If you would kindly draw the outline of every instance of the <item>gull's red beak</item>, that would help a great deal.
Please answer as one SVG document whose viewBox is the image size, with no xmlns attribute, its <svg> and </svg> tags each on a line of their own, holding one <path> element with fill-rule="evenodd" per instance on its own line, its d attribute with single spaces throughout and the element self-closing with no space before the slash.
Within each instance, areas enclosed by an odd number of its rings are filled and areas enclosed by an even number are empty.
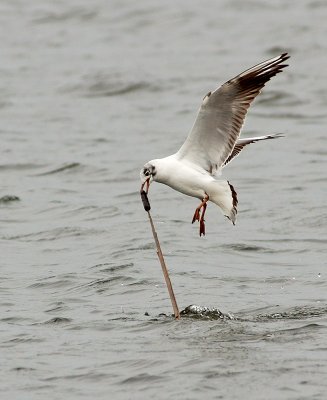
<svg viewBox="0 0 327 400">
<path fill-rule="evenodd" d="M 144 183 L 142 183 L 140 191 L 141 193 L 144 189 L 144 185 L 146 187 L 145 190 L 146 193 L 148 193 L 150 184 L 150 177 L 146 179 Z"/>
</svg>

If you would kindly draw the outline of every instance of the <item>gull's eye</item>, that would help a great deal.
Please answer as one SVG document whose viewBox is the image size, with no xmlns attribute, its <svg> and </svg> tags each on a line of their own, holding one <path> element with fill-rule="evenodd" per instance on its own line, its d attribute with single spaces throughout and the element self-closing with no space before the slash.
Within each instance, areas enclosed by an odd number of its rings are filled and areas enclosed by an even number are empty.
<svg viewBox="0 0 327 400">
<path fill-rule="evenodd" d="M 144 169 L 143 173 L 144 173 L 145 176 L 149 176 L 150 175 L 150 171 L 148 169 Z"/>
</svg>

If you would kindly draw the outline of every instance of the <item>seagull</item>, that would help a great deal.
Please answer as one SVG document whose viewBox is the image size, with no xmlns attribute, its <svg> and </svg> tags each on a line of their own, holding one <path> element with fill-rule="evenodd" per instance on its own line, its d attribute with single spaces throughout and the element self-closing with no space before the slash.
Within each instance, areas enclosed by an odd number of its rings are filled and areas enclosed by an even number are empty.
<svg viewBox="0 0 327 400">
<path fill-rule="evenodd" d="M 248 109 L 252 102 L 271 78 L 282 71 L 288 65 L 283 63 L 290 57 L 286 52 L 281 55 L 262 62 L 234 77 L 212 92 L 210 92 L 204 97 L 193 126 L 188 136 L 180 149 L 174 154 L 164 158 L 151 160 L 145 164 L 140 173 L 141 183 L 141 192 L 148 193 L 150 182 L 155 181 L 167 185 L 175 190 L 192 197 L 198 198 L 201 202 L 194 212 L 192 223 L 198 220 L 200 237 L 205 234 L 205 223 L 204 219 L 208 200 L 219 206 L 224 215 L 235 225 L 238 201 L 236 191 L 230 181 L 218 179 L 224 167 L 232 161 L 242 150 L 245 146 L 259 141 L 281 137 L 281 134 L 276 134 L 247 138 L 240 138 L 241 129 Z"/>
</svg>

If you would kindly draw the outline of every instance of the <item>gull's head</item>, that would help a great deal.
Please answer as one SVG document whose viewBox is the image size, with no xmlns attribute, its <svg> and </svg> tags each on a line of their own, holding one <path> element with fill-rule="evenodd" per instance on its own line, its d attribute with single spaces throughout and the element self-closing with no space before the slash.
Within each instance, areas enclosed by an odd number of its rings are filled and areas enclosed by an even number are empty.
<svg viewBox="0 0 327 400">
<path fill-rule="evenodd" d="M 155 179 L 157 172 L 157 170 L 154 162 L 152 160 L 144 165 L 140 172 L 140 176 L 142 184 L 143 184 L 148 181 L 150 183 Z"/>
<path fill-rule="evenodd" d="M 146 186 L 146 191 L 147 193 L 151 182 L 156 179 L 157 171 L 157 170 L 156 166 L 153 160 L 144 165 L 140 172 L 141 186 L 141 193 L 143 190 L 144 186 Z"/>
</svg>

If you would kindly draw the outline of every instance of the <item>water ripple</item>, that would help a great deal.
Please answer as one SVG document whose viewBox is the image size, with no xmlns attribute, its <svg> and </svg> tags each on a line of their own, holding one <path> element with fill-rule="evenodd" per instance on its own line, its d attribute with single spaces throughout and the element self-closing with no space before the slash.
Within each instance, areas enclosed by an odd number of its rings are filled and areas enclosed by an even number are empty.
<svg viewBox="0 0 327 400">
<path fill-rule="evenodd" d="M 26 242 L 31 242 L 54 241 L 59 240 L 64 238 L 73 237 L 88 236 L 93 234 L 97 235 L 100 233 L 105 233 L 106 231 L 105 229 L 101 230 L 92 228 L 72 227 L 59 227 L 49 230 L 36 232 L 24 234 L 9 236 L 5 237 L 6 240 L 18 240 Z"/>
<path fill-rule="evenodd" d="M 263 322 L 273 320 L 294 320 L 292 319 L 299 320 L 318 317 L 325 316 L 327 315 L 327 307 L 325 306 L 320 307 L 304 306 L 299 306 L 285 310 L 266 312 L 268 313 L 257 313 L 254 309 L 253 314 L 247 313 L 243 316 L 239 314 L 237 315 L 237 319 L 247 321 L 259 321 Z"/>
<path fill-rule="evenodd" d="M 0 204 L 5 204 L 17 201 L 20 201 L 20 198 L 18 196 L 12 195 L 5 195 L 0 198 Z"/>
<path fill-rule="evenodd" d="M 48 325 L 52 325 L 67 324 L 72 322 L 72 319 L 64 317 L 54 317 L 40 324 Z"/>
<path fill-rule="evenodd" d="M 156 84 L 146 81 L 131 81 L 128 77 L 112 74 L 99 73 L 95 75 L 83 77 L 82 82 L 74 85 L 68 85 L 60 90 L 63 92 L 68 92 L 77 93 L 82 96 L 95 98 L 102 97 L 109 97 L 129 94 L 135 92 L 147 91 L 152 92 L 157 92 L 162 89 Z"/>
<path fill-rule="evenodd" d="M 40 15 L 33 19 L 33 22 L 39 24 L 44 24 L 51 23 L 55 24 L 61 22 L 72 21 L 77 20 L 75 21 L 80 21 L 84 23 L 96 17 L 98 13 L 91 9 L 86 9 L 79 7 L 73 7 L 66 11 L 51 11 L 40 13 Z"/>
<path fill-rule="evenodd" d="M 81 167 L 81 164 L 77 162 L 72 162 L 63 165 L 52 170 L 38 174 L 36 175 L 40 176 L 44 176 L 49 175 L 56 174 L 69 170 L 76 169 Z"/>
</svg>

